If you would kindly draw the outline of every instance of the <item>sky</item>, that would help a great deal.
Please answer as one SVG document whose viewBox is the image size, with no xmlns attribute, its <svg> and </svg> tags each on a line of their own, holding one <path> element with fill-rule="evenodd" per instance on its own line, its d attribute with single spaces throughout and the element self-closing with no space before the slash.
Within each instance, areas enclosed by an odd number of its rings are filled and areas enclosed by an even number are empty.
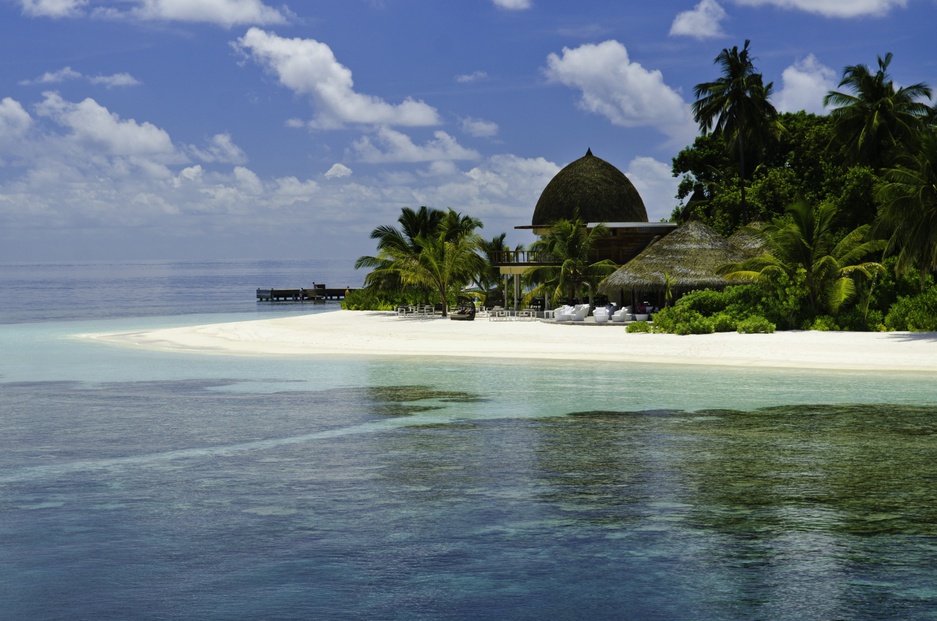
<svg viewBox="0 0 937 621">
<path fill-rule="evenodd" d="M 713 61 L 720 51 L 750 41 L 756 67 L 773 86 L 772 102 L 779 110 L 824 113 L 823 94 L 836 89 L 846 66 L 862 64 L 876 70 L 878 56 L 895 54 L 889 70 L 898 86 L 923 82 L 937 88 L 937 0 L 579 0 L 322 0 L 277 4 L 263 0 L 0 0 L 0 262 L 355 258 L 376 252 L 370 230 L 396 222 L 402 207 L 451 208 L 482 220 L 486 239 L 507 232 L 510 245 L 535 241 L 530 232 L 513 228 L 529 224 L 539 194 L 560 168 L 591 151 L 627 174 L 642 195 L 651 221 L 666 219 L 677 204 L 671 159 L 699 133 L 690 113 L 694 85 L 720 77 Z"/>
</svg>

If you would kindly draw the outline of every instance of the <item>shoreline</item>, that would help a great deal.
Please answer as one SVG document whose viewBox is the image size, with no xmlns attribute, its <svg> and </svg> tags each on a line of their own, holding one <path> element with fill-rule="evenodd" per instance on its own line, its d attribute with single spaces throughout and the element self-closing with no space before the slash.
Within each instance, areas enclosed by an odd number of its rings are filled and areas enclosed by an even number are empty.
<svg viewBox="0 0 937 621">
<path fill-rule="evenodd" d="M 283 356 L 312 357 L 344 355 L 371 357 L 398 357 L 421 356 L 438 357 L 607 362 L 883 372 L 937 372 L 937 333 L 882 333 L 791 331 L 764 334 L 717 333 L 708 335 L 628 334 L 622 325 L 588 326 L 540 321 L 490 321 L 483 319 L 467 322 L 444 319 L 401 319 L 391 312 L 344 310 L 280 318 L 197 325 L 144 331 L 85 334 L 80 336 L 96 341 L 144 349 L 205 355 Z"/>
</svg>

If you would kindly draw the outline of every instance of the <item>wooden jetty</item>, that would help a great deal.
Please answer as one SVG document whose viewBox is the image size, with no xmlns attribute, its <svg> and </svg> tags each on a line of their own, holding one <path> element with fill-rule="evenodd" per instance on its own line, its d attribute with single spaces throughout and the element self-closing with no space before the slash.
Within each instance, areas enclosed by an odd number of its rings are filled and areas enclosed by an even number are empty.
<svg viewBox="0 0 937 621">
<path fill-rule="evenodd" d="M 257 288 L 256 293 L 257 301 L 270 302 L 293 301 L 293 302 L 339 300 L 343 300 L 348 292 L 354 291 L 354 289 L 344 288 L 329 288 L 325 285 L 315 284 L 309 288 L 287 289 L 267 289 Z"/>
</svg>

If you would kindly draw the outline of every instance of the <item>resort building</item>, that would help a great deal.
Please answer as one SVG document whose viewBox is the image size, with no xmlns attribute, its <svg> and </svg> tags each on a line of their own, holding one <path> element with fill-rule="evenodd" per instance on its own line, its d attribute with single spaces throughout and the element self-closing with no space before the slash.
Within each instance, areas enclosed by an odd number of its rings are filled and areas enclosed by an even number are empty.
<svg viewBox="0 0 937 621">
<path fill-rule="evenodd" d="M 610 233 L 598 242 L 594 250 L 594 261 L 609 259 L 619 265 L 627 264 L 653 242 L 676 229 L 676 224 L 663 222 L 649 223 L 644 203 L 638 191 L 624 173 L 608 162 L 593 155 L 590 148 L 584 156 L 567 165 L 547 184 L 536 205 L 530 224 L 514 227 L 529 230 L 540 237 L 548 234 L 552 224 L 558 220 L 579 218 L 591 229 L 602 223 Z M 550 264 L 552 259 L 529 251 L 513 252 L 504 252 L 496 261 L 501 274 L 519 276 L 532 266 Z M 515 291 L 520 286 L 515 277 Z"/>
<path fill-rule="evenodd" d="M 692 221 L 680 226 L 667 222 L 649 222 L 645 205 L 638 191 L 624 173 L 611 164 L 593 155 L 590 148 L 585 156 L 567 165 L 547 185 L 537 202 L 530 225 L 514 227 L 531 231 L 538 236 L 548 235 L 552 224 L 559 220 L 580 218 L 588 229 L 603 224 L 610 232 L 595 245 L 593 261 L 608 259 L 622 267 L 599 284 L 599 291 L 620 306 L 648 304 L 652 306 L 663 306 L 665 291 L 677 296 L 695 289 L 723 287 L 728 283 L 714 271 L 721 265 L 740 261 L 761 252 L 756 240 L 741 237 L 727 240 L 701 222 Z M 501 275 L 514 275 L 515 299 L 520 295 L 519 276 L 532 266 L 555 264 L 553 258 L 530 251 L 509 251 L 496 258 Z"/>
</svg>

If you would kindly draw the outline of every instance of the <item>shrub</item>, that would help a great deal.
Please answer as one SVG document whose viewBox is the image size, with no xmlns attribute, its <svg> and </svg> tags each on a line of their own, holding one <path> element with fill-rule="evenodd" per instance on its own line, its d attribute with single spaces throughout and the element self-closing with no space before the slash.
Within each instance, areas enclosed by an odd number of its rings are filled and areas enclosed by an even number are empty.
<svg viewBox="0 0 937 621">
<path fill-rule="evenodd" d="M 921 332 L 926 331 L 937 331 L 937 286 L 932 286 L 916 296 L 901 297 L 891 308 L 885 318 L 885 326 L 890 330 L 901 330 Z"/>
<path fill-rule="evenodd" d="M 760 316 L 751 316 L 739 322 L 737 329 L 738 332 L 743 334 L 760 333 L 774 333 L 776 326 L 765 318 Z"/>
<path fill-rule="evenodd" d="M 674 333 L 679 335 L 700 334 L 710 334 L 714 332 L 714 325 L 712 319 L 705 317 L 698 313 L 694 313 L 694 315 L 679 323 L 675 326 Z"/>
<path fill-rule="evenodd" d="M 348 296 L 341 302 L 341 307 L 346 310 L 394 310 L 397 306 L 411 303 L 405 297 L 399 294 L 379 291 L 364 288 L 350 292 Z"/>
<path fill-rule="evenodd" d="M 828 315 L 821 315 L 816 317 L 813 321 L 808 324 L 807 329 L 817 331 L 838 331 L 840 328 L 835 318 Z"/>
<path fill-rule="evenodd" d="M 715 332 L 732 332 L 737 330 L 738 320 L 726 312 L 721 312 L 712 317 L 713 326 Z"/>
<path fill-rule="evenodd" d="M 725 310 L 729 302 L 728 298 L 725 292 L 717 291 L 709 289 L 692 291 L 680 298 L 677 302 L 677 306 L 689 310 L 695 311 L 705 316 L 711 316 Z"/>
<path fill-rule="evenodd" d="M 653 332 L 653 329 L 649 322 L 645 321 L 638 321 L 629 323 L 626 327 L 626 333 L 649 333 Z"/>
</svg>

